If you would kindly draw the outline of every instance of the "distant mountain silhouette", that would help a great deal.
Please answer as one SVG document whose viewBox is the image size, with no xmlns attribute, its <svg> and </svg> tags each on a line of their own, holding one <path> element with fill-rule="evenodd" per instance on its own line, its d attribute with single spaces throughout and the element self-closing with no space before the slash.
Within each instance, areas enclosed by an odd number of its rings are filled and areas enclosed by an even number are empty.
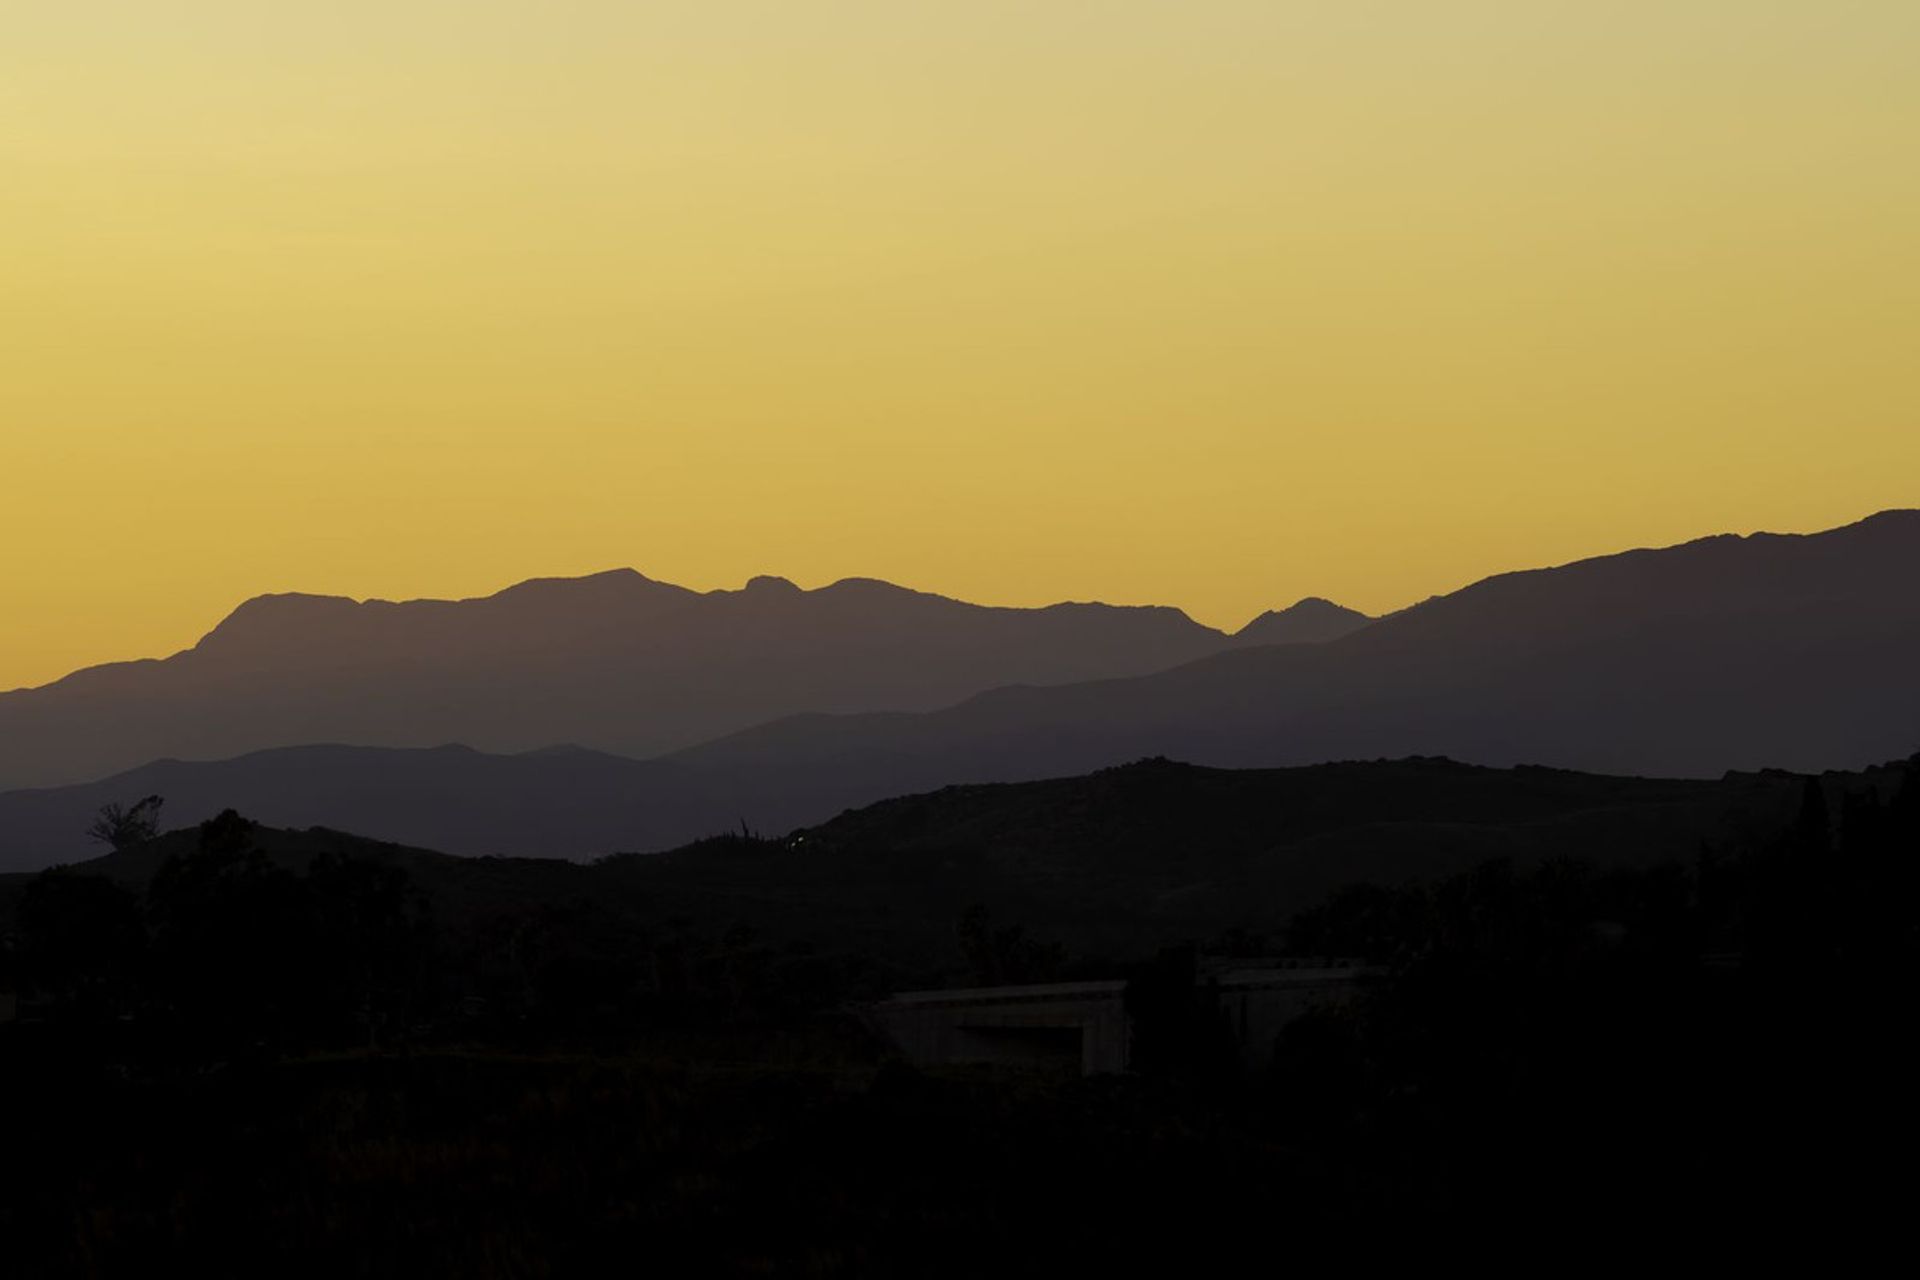
<svg viewBox="0 0 1920 1280">
<path fill-rule="evenodd" d="M 1726 536 L 1488 579 L 1321 644 L 1238 646 L 1213 634 L 1209 656 L 1145 676 L 991 689 L 930 712 L 795 715 L 643 762 L 567 751 L 500 759 L 474 753 L 280 752 L 209 766 L 161 765 L 94 786 L 0 797 L 0 842 L 29 860 L 70 849 L 93 806 L 169 795 L 171 822 L 233 804 L 277 825 L 324 824 L 461 852 L 578 853 L 656 849 L 745 823 L 768 833 L 821 822 L 844 810 L 953 784 L 1060 778 L 1154 755 L 1237 769 L 1418 756 L 1668 777 L 1716 777 L 1728 770 L 1858 768 L 1920 748 L 1920 511 L 1899 511 L 1817 535 Z M 632 620 L 692 593 L 617 577 L 518 589 L 544 606 L 271 604 L 248 611 L 183 660 L 92 674 L 0 704 L 1 741 L 16 762 L 33 758 L 28 712 L 58 706 L 64 755 L 131 750 L 164 732 L 203 732 L 183 708 L 228 708 L 252 732 L 301 733 L 298 711 L 324 726 L 352 716 L 400 737 L 409 725 L 514 723 L 544 741 L 584 741 L 583 722 L 638 736 L 697 721 L 705 699 L 741 718 L 758 697 L 899 699 L 961 678 L 911 667 L 946 662 L 977 680 L 994 664 L 1119 662 L 1188 647 L 1197 628 L 1172 610 L 985 610 L 866 583 L 807 593 L 771 584 L 693 600 L 734 620 L 705 629 Z M 744 627 L 740 616 L 784 619 L 778 633 Z M 985 659 L 951 639 L 962 634 L 991 640 Z M 289 627 L 289 609 L 338 622 Z M 412 655 L 372 668 L 353 654 Z M 723 653 L 698 652 L 684 638 L 698 632 Z M 862 683 L 851 657 L 870 660 L 873 680 Z M 785 598 L 762 616 L 753 597 Z M 216 723 L 199 742 L 232 735 Z M 132 701 L 117 682 L 149 691 Z"/>
<path fill-rule="evenodd" d="M 34 870 L 100 853 L 83 835 L 90 814 L 133 793 L 164 796 L 163 827 L 194 825 L 232 806 L 271 826 L 294 829 L 327 827 L 454 854 L 580 858 L 626 849 L 658 850 L 740 824 L 690 770 L 578 749 L 557 749 L 512 756 L 486 754 L 460 746 L 420 749 L 315 746 L 271 750 L 220 762 L 159 761 L 96 783 L 0 794 L 0 872 Z"/>
<path fill-rule="evenodd" d="M 1309 597 L 1284 610 L 1265 612 L 1235 634 L 1235 640 L 1243 644 L 1266 645 L 1301 643 L 1322 643 L 1342 638 L 1374 621 L 1369 616 L 1318 597 Z"/>
<path fill-rule="evenodd" d="M 933 709 L 997 685 L 1061 683 L 1155 672 L 1229 647 L 1236 641 L 1172 609 L 1063 604 L 1041 609 L 987 608 L 858 578 L 807 592 L 780 578 L 758 577 L 741 590 L 700 593 L 619 570 L 583 579 L 530 581 L 481 600 L 394 603 L 299 595 L 266 596 L 245 603 L 192 649 L 168 659 L 94 667 L 42 688 L 0 694 L 0 788 L 51 785 L 90 779 L 161 757 L 218 759 L 262 749 L 327 742 L 416 748 L 457 741 L 484 750 L 516 753 L 564 741 L 634 756 L 659 754 L 795 713 Z"/>
<path fill-rule="evenodd" d="M 788 804 L 802 796 L 822 811 L 961 781 L 1011 781 L 1079 772 L 1157 754 L 1225 767 L 1268 767 L 1324 761 L 1439 754 L 1489 765 L 1531 763 L 1609 773 L 1696 777 L 1771 766 L 1814 771 L 1907 756 L 1920 741 L 1920 511 L 1897 511 L 1823 534 L 1726 536 L 1487 579 L 1324 644 L 1246 648 L 1145 677 L 1055 687 L 998 689 L 932 714 L 792 718 L 676 755 L 674 761 Z"/>
</svg>

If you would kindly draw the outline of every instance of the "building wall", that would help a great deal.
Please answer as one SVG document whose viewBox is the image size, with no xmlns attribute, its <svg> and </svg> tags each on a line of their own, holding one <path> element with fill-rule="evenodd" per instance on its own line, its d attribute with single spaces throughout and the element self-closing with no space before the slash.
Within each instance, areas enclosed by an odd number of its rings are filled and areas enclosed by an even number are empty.
<svg viewBox="0 0 1920 1280">
<path fill-rule="evenodd" d="M 1288 1024 L 1315 1008 L 1330 1006 L 1351 998 L 1365 975 L 1358 969 L 1292 970 L 1275 974 L 1231 975 L 1214 988 L 1215 999 L 1232 1033 L 1242 1068 L 1249 1071 L 1264 1070 L 1272 1064 L 1280 1034 Z"/>
<path fill-rule="evenodd" d="M 1120 1072 L 1129 1067 L 1132 1033 L 1125 1007 L 1124 981 L 906 993 L 867 1009 L 868 1022 L 909 1061 L 917 1065 L 989 1065 L 1029 1069 L 1077 1070 L 1086 1075 Z M 1349 997 L 1364 973 L 1353 967 L 1297 968 L 1232 970 L 1210 975 L 1197 990 L 1218 1003 L 1243 1069 L 1260 1070 L 1271 1064 L 1279 1034 L 1287 1024 L 1314 1007 Z"/>
<path fill-rule="evenodd" d="M 1122 998 L 1124 983 L 1084 984 L 1083 988 L 1005 988 L 946 993 L 913 993 L 870 1008 L 869 1021 L 910 1061 L 918 1065 L 966 1064 L 1077 1070 L 1085 1075 L 1125 1070 L 1128 1035 Z"/>
</svg>

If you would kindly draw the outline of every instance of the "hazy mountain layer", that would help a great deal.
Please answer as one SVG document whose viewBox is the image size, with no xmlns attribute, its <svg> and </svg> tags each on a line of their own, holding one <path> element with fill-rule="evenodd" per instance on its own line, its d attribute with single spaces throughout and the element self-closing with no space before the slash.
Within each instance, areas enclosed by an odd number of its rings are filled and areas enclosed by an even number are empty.
<svg viewBox="0 0 1920 1280">
<path fill-rule="evenodd" d="M 768 833 L 821 822 L 844 809 L 957 783 L 1005 782 L 1079 774 L 1141 757 L 1168 756 L 1220 767 L 1261 767 L 1412 756 L 1447 756 L 1486 765 L 1535 764 L 1616 774 L 1711 778 L 1730 770 L 1855 768 L 1912 754 L 1920 738 L 1920 512 L 1890 512 L 1839 530 L 1808 536 L 1721 537 L 1489 579 L 1325 643 L 1232 649 L 1149 676 L 987 691 L 935 712 L 794 716 L 646 762 L 573 751 L 506 759 L 467 751 L 385 752 L 334 748 L 270 753 L 214 765 L 159 764 L 88 787 L 0 796 L 0 865 L 25 866 L 74 857 L 86 814 L 101 802 L 167 794 L 170 819 L 189 820 L 233 804 L 278 825 L 324 824 L 456 851 L 576 856 L 619 849 L 654 850 L 745 823 Z M 355 645 L 260 633 L 247 624 L 201 648 L 274 654 L 263 673 L 279 672 L 295 640 L 321 654 Z M 1191 628 L 1178 614 L 1095 611 L 1137 626 Z M 995 620 L 991 625 L 1028 627 L 1088 616 L 1069 609 Z M 979 620 L 968 607 L 914 596 L 911 607 Z M 105 697 L 91 707 L 153 727 L 125 702 Z M 425 673 L 401 703 L 450 686 Z M 843 651 L 823 641 L 811 650 L 837 671 Z M 364 622 L 366 606 L 312 606 Z M 854 591 L 893 601 L 895 589 L 871 586 Z M 582 583 L 552 588 L 574 601 Z M 552 711 L 528 707 L 527 724 Z M 454 699 L 446 717 L 468 714 Z"/>
<path fill-rule="evenodd" d="M 805 797 L 822 810 L 961 781 L 1005 781 L 1072 773 L 1156 754 L 1220 766 L 1255 767 L 1436 754 L 1492 765 L 1528 763 L 1612 773 L 1712 777 L 1732 768 L 1853 769 L 1920 748 L 1920 511 L 1896 511 L 1819 535 L 1724 537 L 1493 578 L 1386 618 L 1329 644 L 1240 649 L 1146 677 L 1053 687 L 999 689 L 927 715 L 793 718 L 676 755 L 675 762 L 785 800 Z"/>
<path fill-rule="evenodd" d="M 579 750 L 558 750 L 515 756 L 489 755 L 459 746 L 420 750 L 318 746 L 278 749 L 219 762 L 160 761 L 92 784 L 0 794 L 0 871 L 32 870 L 99 854 L 84 836 L 91 815 L 107 803 L 127 803 L 156 793 L 167 801 L 160 817 L 165 828 L 198 823 L 230 807 L 271 826 L 295 829 L 326 827 L 457 854 L 580 858 L 626 849 L 651 850 L 676 845 L 738 823 L 738 817 L 717 818 L 728 806 L 688 770 Z"/>
<path fill-rule="evenodd" d="M 778 578 L 756 578 L 742 590 L 699 593 L 622 571 L 581 579 L 532 581 L 480 600 L 395 603 L 294 595 L 261 597 L 242 606 L 192 649 L 170 658 L 87 669 L 47 687 L 0 694 L 0 789 L 90 780 L 158 758 L 217 759 L 269 748 L 327 742 L 420 748 L 455 741 L 489 751 L 520 752 L 568 742 L 639 757 L 667 752 L 795 713 L 932 709 L 1001 685 L 1061 683 L 1153 672 L 1243 643 L 1171 609 L 1064 604 L 1042 609 L 987 608 L 863 579 L 806 592 Z M 1272 640 L 1332 633 L 1317 601 L 1301 618 L 1271 614 Z M 1334 627 L 1352 625 L 1343 610 Z"/>
</svg>

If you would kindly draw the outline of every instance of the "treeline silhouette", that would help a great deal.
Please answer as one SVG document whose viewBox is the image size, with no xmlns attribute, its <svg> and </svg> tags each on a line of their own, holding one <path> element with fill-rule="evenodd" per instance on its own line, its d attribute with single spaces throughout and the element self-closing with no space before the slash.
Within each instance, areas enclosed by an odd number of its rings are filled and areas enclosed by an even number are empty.
<svg viewBox="0 0 1920 1280">
<path fill-rule="evenodd" d="M 168 857 L 141 891 L 84 870 L 58 869 L 33 876 L 19 896 L 11 959 L 23 1005 L 49 1036 L 115 1036 L 111 1052 L 157 1063 L 476 1040 L 490 1043 L 591 1045 L 663 1028 L 709 1027 L 813 1016 L 860 995 L 880 995 L 890 974 L 852 952 L 825 953 L 809 940 L 765 940 L 752 929 L 676 917 L 650 928 L 593 893 L 530 895 L 525 902 L 441 921 L 435 901 L 402 864 L 324 850 L 296 871 L 259 848 L 256 825 L 230 810 L 198 827 L 192 853 Z M 688 853 L 725 858 L 735 847 L 759 854 L 769 843 L 744 834 L 702 842 Z"/>
<path fill-rule="evenodd" d="M 1920 756 L 1889 786 L 1807 779 L 1797 818 L 1770 836 L 1651 868 L 1496 861 L 1431 883 L 1356 885 L 1289 919 L 1148 956 L 1070 954 L 1047 925 L 968 905 L 952 921 L 950 974 L 964 982 L 1128 973 L 1136 1068 L 1126 1077 L 1072 1081 L 910 1069 L 887 1058 L 843 1009 L 911 975 L 891 958 L 684 917 L 640 929 L 606 890 L 473 917 L 389 863 L 322 854 L 297 871 L 261 855 L 255 828 L 231 813 L 207 824 L 137 892 L 73 871 L 40 875 L 22 893 L 10 961 L 29 1019 L 0 1031 L 0 1082 L 20 1104 L 0 1185 L 0 1225 L 28 1270 L 151 1271 L 156 1267 L 499 1276 L 591 1272 L 613 1257 L 675 1273 L 946 1274 L 1155 1265 L 1205 1270 L 1215 1250 L 1301 1258 L 1528 1245 L 1545 1265 L 1685 1238 L 1728 1254 L 1803 1231 L 1821 1235 L 1832 1259 L 1905 1211 L 1905 1180 L 1881 1171 L 1915 1137 L 1907 1008 L 1920 964 Z M 1201 953 L 1362 956 L 1378 973 L 1357 995 L 1294 1022 L 1258 1078 L 1235 1071 L 1209 1014 Z M 707 843 L 700 856 L 725 863 L 796 855 L 745 833 Z"/>
<path fill-rule="evenodd" d="M 1355 888 L 1296 918 L 1287 933 L 1294 947 L 1369 955 L 1386 974 L 1362 1000 L 1297 1021 L 1284 1034 L 1272 1094 L 1284 1132 L 1323 1153 L 1364 1196 L 1410 1207 L 1436 1233 L 1481 1224 L 1495 1205 L 1547 1233 L 1689 1231 L 1731 1246 L 1749 1241 L 1761 1214 L 1785 1224 L 1861 1227 L 1905 1200 L 1904 1183 L 1883 1177 L 1880 1160 L 1914 1138 L 1909 1006 L 1920 963 L 1920 926 L 1912 909 L 1920 883 L 1920 759 L 1888 804 L 1874 791 L 1846 795 L 1836 822 L 1819 779 L 1808 780 L 1801 815 L 1789 830 L 1749 851 L 1704 850 L 1694 866 L 1599 872 L 1579 863 L 1551 863 L 1522 874 L 1499 862 L 1427 887 Z"/>
</svg>

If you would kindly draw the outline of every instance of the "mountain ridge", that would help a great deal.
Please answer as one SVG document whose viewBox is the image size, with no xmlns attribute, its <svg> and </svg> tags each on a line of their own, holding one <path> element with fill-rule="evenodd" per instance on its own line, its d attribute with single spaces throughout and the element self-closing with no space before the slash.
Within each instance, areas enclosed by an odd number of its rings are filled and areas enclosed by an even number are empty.
<svg viewBox="0 0 1920 1280">
<path fill-rule="evenodd" d="M 1857 768 L 1920 748 L 1920 539 L 1920 511 L 1900 510 L 1818 534 L 1721 536 L 1491 577 L 1319 644 L 1217 645 L 1146 672 L 1075 680 L 999 679 L 928 708 L 847 711 L 816 687 L 805 706 L 665 751 L 613 751 L 602 776 L 637 770 L 587 807 L 646 848 L 748 823 L 768 831 L 822 820 L 844 809 L 953 784 L 1014 782 L 1082 773 L 1132 759 L 1166 755 L 1222 768 L 1275 768 L 1324 762 L 1443 755 L 1485 766 L 1527 764 L 1623 775 L 1716 778 L 1731 770 Z M 457 727 L 468 688 L 425 661 L 400 669 L 411 709 L 449 699 L 416 742 L 359 744 L 393 750 L 453 742 L 501 755 Z M 862 688 L 937 654 L 964 656 L 968 649 L 939 627 L 935 648 L 903 646 L 900 636 L 926 637 L 922 614 L 898 633 L 862 627 Z M 537 812 L 562 813 L 569 802 L 524 790 L 508 819 L 537 836 Z M 1060 625 L 1071 639 L 1082 609 L 1013 612 L 1029 637 Z M 525 752 L 560 741 L 605 753 L 563 713 Z M 809 644 L 838 658 L 837 633 L 791 633 L 780 652 L 805 662 Z M 977 623 L 992 614 L 949 602 L 917 606 Z M 728 696 L 729 688 L 715 682 L 682 689 L 694 704 Z M 218 760 L 247 753 L 200 750 L 155 753 Z M 306 741 L 357 741 L 353 736 L 314 732 Z M 565 698 L 566 687 L 515 691 Z M 458 806 L 458 789 L 426 790 Z M 721 668 L 750 683 L 751 666 Z M 302 812 L 325 825 L 324 807 Z"/>
<path fill-rule="evenodd" d="M 235 608 L 193 646 L 169 657 L 88 667 L 49 684 L 0 695 L 0 789 L 61 784 L 105 776 L 161 757 L 223 759 L 273 747 L 333 741 L 416 748 L 455 740 L 507 754 L 567 741 L 622 755 L 651 757 L 798 712 L 933 709 L 987 688 L 1008 684 L 1052 684 L 1157 671 L 1237 643 L 1174 607 L 1067 602 L 1036 608 L 982 606 L 869 578 L 850 577 L 810 590 L 764 574 L 737 588 L 699 592 L 618 568 L 581 578 L 534 578 L 478 598 L 393 601 L 289 592 L 255 596 Z"/>
<path fill-rule="evenodd" d="M 814 774 L 814 784 L 831 790 L 843 776 L 866 776 L 870 790 L 906 792 L 945 781 L 999 781 L 1100 767 L 1118 758 L 1166 754 L 1223 767 L 1282 767 L 1324 760 L 1441 753 L 1488 765 L 1530 763 L 1611 773 L 1711 777 L 1732 769 L 1861 767 L 1920 747 L 1920 674 L 1908 656 L 1920 647 L 1920 510 L 1900 509 L 1816 534 L 1726 535 L 1503 574 L 1393 614 L 1323 645 L 1234 648 L 1147 676 L 1040 689 L 998 689 L 917 717 L 819 717 L 767 724 L 675 755 L 709 768 L 757 768 Z"/>
<path fill-rule="evenodd" d="M 959 606 L 987 613 L 1029 615 L 1080 611 L 1165 617 L 1189 624 L 1224 641 L 1246 635 L 1247 627 L 1234 633 L 1199 622 L 1178 605 L 1124 605 L 1095 600 L 1066 600 L 1031 606 L 977 604 L 952 596 L 908 587 L 878 578 L 850 575 L 815 588 L 802 588 L 786 577 L 768 574 L 753 575 L 742 587 L 699 591 L 649 577 L 629 567 L 570 577 L 545 576 L 522 580 L 485 595 L 462 597 L 420 597 L 401 600 L 298 591 L 264 592 L 245 598 L 193 644 L 169 654 L 112 660 L 80 667 L 45 682 L 0 690 L 0 697 L 48 690 L 95 672 L 163 663 L 246 636 L 261 623 L 310 622 L 327 617 L 407 611 L 422 613 L 517 600 L 546 591 L 615 582 L 657 588 L 678 601 L 773 595 L 787 596 L 884 595 Z M 1371 620 L 1369 616 L 1311 596 L 1286 609 L 1264 613 L 1259 618 L 1283 617 L 1305 605 L 1327 605 L 1345 617 Z"/>
<path fill-rule="evenodd" d="M 1727 842 L 1775 829 L 1791 817 L 1804 791 L 1801 777 L 1782 773 L 1734 774 L 1715 780 L 1621 778 L 1544 768 L 1492 769 L 1434 756 L 1265 770 L 1225 770 L 1148 758 L 1076 775 L 1009 783 L 952 785 L 860 806 L 806 824 L 761 828 L 771 844 L 805 863 L 872 867 L 872 855 L 941 863 L 955 855 L 990 866 L 1008 887 L 1070 877 L 1087 886 L 1146 875 L 1168 890 L 1207 882 L 1211 909 L 1230 914 L 1241 893 L 1226 886 L 1264 862 L 1292 888 L 1324 891 L 1356 878 L 1453 870 L 1496 854 L 1541 858 L 1565 854 L 1571 837 L 1584 851 L 1615 862 L 1689 857 L 1703 840 Z M 629 865 L 640 875 L 655 857 L 630 857 L 631 842 L 611 841 L 562 859 L 535 845 L 476 847 L 460 845 L 461 816 L 441 807 L 437 829 L 313 822 L 257 792 L 239 811 L 266 827 L 289 832 L 352 832 L 358 840 L 438 854 L 528 856 Z M 535 756 L 488 758 L 459 746 L 409 753 L 317 747 L 285 749 L 227 765 L 285 764 L 296 778 L 315 755 L 343 752 L 375 758 L 376 771 L 421 764 L 512 771 L 545 767 Z M 75 825 L 68 859 L 79 870 L 129 867 L 150 875 L 158 860 L 139 850 L 86 857 Z M 169 831 L 184 832 L 227 807 L 206 798 L 164 810 Z M 657 846 L 661 858 L 696 856 L 702 840 L 727 830 L 716 825 Z M 0 874 L 31 872 L 48 862 L 0 853 Z M 466 773 L 458 790 L 483 809 L 491 798 Z M 637 761 L 590 760 L 587 765 L 617 767 L 627 779 L 645 770 Z M 714 866 L 716 891 L 736 892 L 724 859 Z M 419 780 L 411 775 L 396 779 L 395 795 Z M 466 831 L 480 831 L 491 815 L 480 813 Z"/>
<path fill-rule="evenodd" d="M 1259 615 L 1233 634 L 1235 640 L 1243 644 L 1324 643 L 1339 639 L 1376 621 L 1367 615 L 1344 607 L 1322 597 L 1305 597 L 1283 610 L 1270 610 Z"/>
</svg>

